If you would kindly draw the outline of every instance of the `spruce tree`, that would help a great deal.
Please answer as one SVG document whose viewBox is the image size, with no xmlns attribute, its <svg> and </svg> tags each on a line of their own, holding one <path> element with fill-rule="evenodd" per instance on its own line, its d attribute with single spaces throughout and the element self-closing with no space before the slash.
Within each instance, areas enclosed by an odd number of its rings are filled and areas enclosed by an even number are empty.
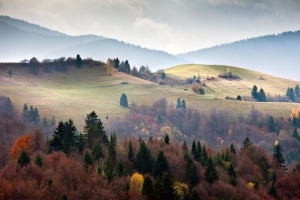
<svg viewBox="0 0 300 200">
<path fill-rule="evenodd" d="M 208 157 L 206 149 L 205 145 L 204 147 L 203 145 L 201 154 L 201 158 L 200 162 L 202 166 L 205 166 L 207 161 Z"/>
<path fill-rule="evenodd" d="M 296 128 L 295 128 L 292 134 L 292 137 L 297 138 L 295 139 L 300 140 L 298 132 Z"/>
<path fill-rule="evenodd" d="M 275 122 L 272 116 L 271 116 L 268 121 L 268 128 L 269 132 L 275 132 L 276 130 Z"/>
<path fill-rule="evenodd" d="M 82 62 L 82 60 L 79 54 L 76 56 L 76 66 L 77 68 L 81 68 Z"/>
<path fill-rule="evenodd" d="M 120 62 L 118 58 L 117 58 L 115 59 L 114 60 L 114 68 L 117 69 L 118 69 L 118 68 L 120 64 Z"/>
<path fill-rule="evenodd" d="M 278 165 L 282 167 L 282 165 L 285 161 L 285 158 L 283 156 L 283 151 L 281 145 L 276 141 L 274 149 L 273 158 Z"/>
<path fill-rule="evenodd" d="M 170 173 L 169 165 L 168 161 L 163 152 L 163 151 L 160 150 L 157 158 L 155 163 L 154 170 L 154 176 L 155 178 L 159 176 L 160 177 L 162 177 L 163 173 L 166 172 Z"/>
<path fill-rule="evenodd" d="M 64 145 L 63 148 L 64 152 L 68 155 L 72 152 L 75 146 L 75 141 L 77 128 L 75 126 L 72 119 L 70 119 L 64 123 L 63 132 L 64 130 L 64 139 L 62 140 Z"/>
<path fill-rule="evenodd" d="M 43 164 L 43 160 L 39 153 L 38 153 L 35 158 L 35 164 L 41 168 Z"/>
<path fill-rule="evenodd" d="M 153 164 L 153 158 L 151 154 L 149 149 L 147 147 L 144 141 L 142 140 L 140 143 L 139 151 L 138 152 L 136 156 L 136 167 L 137 171 L 143 174 L 151 173 L 152 172 Z"/>
<path fill-rule="evenodd" d="M 186 170 L 187 176 L 190 182 L 190 184 L 194 186 L 198 184 L 199 180 L 197 173 L 197 169 L 194 163 L 192 158 L 188 155 L 190 154 L 185 153 L 184 157 L 186 161 Z"/>
<path fill-rule="evenodd" d="M 186 109 L 186 104 L 185 100 L 182 100 L 181 107 L 182 109 Z"/>
<path fill-rule="evenodd" d="M 154 199 L 154 191 L 153 184 L 151 178 L 149 174 L 147 174 L 144 179 L 143 185 L 142 192 L 143 195 L 147 197 L 146 198 L 150 200 Z"/>
<path fill-rule="evenodd" d="M 21 150 L 23 151 L 21 151 L 17 161 L 18 163 L 21 167 L 25 166 L 29 164 L 31 159 L 30 158 L 28 153 L 23 149 Z"/>
<path fill-rule="evenodd" d="M 84 156 L 84 162 L 87 169 L 89 168 L 87 167 L 93 164 L 92 159 L 90 155 L 89 151 L 86 150 Z"/>
<path fill-rule="evenodd" d="M 94 158 L 94 161 L 95 159 L 98 163 L 99 161 L 99 159 L 104 157 L 104 156 L 101 144 L 102 143 L 99 142 L 95 143 L 95 144 L 92 150 L 92 154 Z"/>
<path fill-rule="evenodd" d="M 180 98 L 178 98 L 177 101 L 176 108 L 178 109 L 182 107 L 181 104 Z"/>
<path fill-rule="evenodd" d="M 113 164 L 117 163 L 116 162 L 117 156 L 117 139 L 115 133 L 112 133 L 110 139 L 108 147 L 109 153 L 109 155 Z"/>
<path fill-rule="evenodd" d="M 123 162 L 121 161 L 123 160 L 118 160 L 118 161 L 115 168 L 115 172 L 116 176 L 121 177 L 121 176 L 125 176 L 126 174 L 125 166 Z"/>
<path fill-rule="evenodd" d="M 261 88 L 259 92 L 257 100 L 260 102 L 266 102 L 266 96 L 264 90 Z"/>
<path fill-rule="evenodd" d="M 297 84 L 294 91 L 295 92 L 295 96 L 298 97 L 300 97 L 300 89 L 298 84 Z"/>
<path fill-rule="evenodd" d="M 231 153 L 236 154 L 236 151 L 232 142 L 230 146 L 230 151 Z"/>
<path fill-rule="evenodd" d="M 124 92 L 121 96 L 120 101 L 120 106 L 124 107 L 128 107 L 128 102 L 127 97 L 125 93 Z"/>
<path fill-rule="evenodd" d="M 123 72 L 129 74 L 130 74 L 131 70 L 130 65 L 128 61 L 129 60 L 126 60 L 124 66 Z"/>
<path fill-rule="evenodd" d="M 256 85 L 254 85 L 252 89 L 251 96 L 255 99 L 259 98 L 258 97 L 258 92 L 257 91 L 258 89 Z"/>
<path fill-rule="evenodd" d="M 202 160 L 201 159 L 202 151 L 202 147 L 200 141 L 198 141 L 197 144 L 197 153 L 199 157 L 198 161 Z"/>
<path fill-rule="evenodd" d="M 164 71 L 163 72 L 161 76 L 162 79 L 165 79 L 166 77 L 166 75 Z"/>
<path fill-rule="evenodd" d="M 193 140 L 191 152 L 193 156 L 196 161 L 199 161 L 200 157 L 200 155 L 196 146 L 196 144 L 195 140 Z"/>
<path fill-rule="evenodd" d="M 182 146 L 182 152 L 184 153 L 188 151 L 188 148 L 185 140 L 184 139 Z"/>
<path fill-rule="evenodd" d="M 163 196 L 162 194 L 163 200 L 173 200 L 174 198 L 174 194 L 173 183 L 171 181 L 171 177 L 169 173 L 168 172 L 164 172 L 164 174 L 162 176 L 162 180 Z"/>
<path fill-rule="evenodd" d="M 243 150 L 247 149 L 251 144 L 252 146 L 252 143 L 248 137 L 246 137 L 242 144 L 242 150 Z"/>
<path fill-rule="evenodd" d="M 132 161 L 133 163 L 134 161 L 134 156 L 133 147 L 130 139 L 129 143 L 128 152 L 128 160 Z"/>
<path fill-rule="evenodd" d="M 85 121 L 84 132 L 87 133 L 88 129 L 93 125 L 95 126 L 97 124 L 98 120 L 98 116 L 95 111 L 93 111 L 89 114 L 87 114 Z"/>
<path fill-rule="evenodd" d="M 105 159 L 104 167 L 104 171 L 105 175 L 109 182 L 111 182 L 113 179 L 113 165 L 111 161 L 110 157 L 107 157 L 106 161 Z"/>
<path fill-rule="evenodd" d="M 165 145 L 166 143 L 167 145 L 170 144 L 170 139 L 167 133 L 164 138 Z"/>
<path fill-rule="evenodd" d="M 216 167 L 211 157 L 209 157 L 207 161 L 207 163 L 204 174 L 205 178 L 206 181 L 210 184 L 212 184 L 219 179 Z"/>
</svg>

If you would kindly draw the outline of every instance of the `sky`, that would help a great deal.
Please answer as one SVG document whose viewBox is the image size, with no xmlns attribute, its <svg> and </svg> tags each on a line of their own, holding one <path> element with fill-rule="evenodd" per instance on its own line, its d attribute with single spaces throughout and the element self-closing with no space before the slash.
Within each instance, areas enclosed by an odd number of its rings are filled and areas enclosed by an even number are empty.
<svg viewBox="0 0 300 200">
<path fill-rule="evenodd" d="M 182 53 L 218 45 L 224 43 L 228 43 L 247 38 L 290 31 L 300 30 L 300 0 L 0 0 L 0 15 L 6 15 L 15 18 L 20 19 L 71 35 L 93 34 L 116 39 L 129 43 L 152 49 L 162 50 L 174 54 Z"/>
</svg>

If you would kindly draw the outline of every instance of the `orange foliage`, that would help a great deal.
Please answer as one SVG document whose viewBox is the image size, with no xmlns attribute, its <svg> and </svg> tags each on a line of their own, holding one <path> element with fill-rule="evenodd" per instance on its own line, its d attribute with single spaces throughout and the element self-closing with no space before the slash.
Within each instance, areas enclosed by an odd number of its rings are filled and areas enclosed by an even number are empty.
<svg viewBox="0 0 300 200">
<path fill-rule="evenodd" d="M 10 150 L 10 157 L 11 155 L 12 159 L 16 160 L 17 159 L 19 155 L 22 150 L 23 149 L 28 151 L 29 149 L 30 151 L 31 145 L 31 139 L 30 141 L 31 136 L 30 135 L 26 135 L 18 139 Z"/>
<path fill-rule="evenodd" d="M 196 84 L 192 86 L 192 90 L 196 93 L 197 93 L 200 87 L 198 84 Z"/>
</svg>

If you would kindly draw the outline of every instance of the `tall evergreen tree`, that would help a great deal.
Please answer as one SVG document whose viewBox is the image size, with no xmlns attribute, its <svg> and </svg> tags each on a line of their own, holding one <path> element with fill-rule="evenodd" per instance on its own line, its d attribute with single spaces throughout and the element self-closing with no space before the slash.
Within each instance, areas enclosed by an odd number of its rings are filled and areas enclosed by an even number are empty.
<svg viewBox="0 0 300 200">
<path fill-rule="evenodd" d="M 134 156 L 133 147 L 130 139 L 129 143 L 128 154 L 128 159 L 133 162 L 134 162 Z"/>
<path fill-rule="evenodd" d="M 76 56 L 76 66 L 77 68 L 81 68 L 82 62 L 82 60 L 79 54 Z"/>
<path fill-rule="evenodd" d="M 22 115 L 23 119 L 28 120 L 29 120 L 29 112 L 27 104 L 25 102 L 23 109 Z"/>
<path fill-rule="evenodd" d="M 81 154 L 83 152 L 86 141 L 86 135 L 81 133 L 77 136 L 76 135 L 75 146 L 78 152 L 79 153 Z"/>
<path fill-rule="evenodd" d="M 162 177 L 163 173 L 166 172 L 170 173 L 169 164 L 166 157 L 165 156 L 163 152 L 164 151 L 159 151 L 159 153 L 157 159 L 155 163 L 154 170 L 154 176 L 155 178 L 159 176 L 160 177 Z"/>
<path fill-rule="evenodd" d="M 176 108 L 178 109 L 182 107 L 181 104 L 180 98 L 178 98 L 177 101 Z"/>
<path fill-rule="evenodd" d="M 89 126 L 96 125 L 98 121 L 98 116 L 95 111 L 93 111 L 89 114 L 87 114 L 85 121 L 84 132 L 87 133 L 87 130 L 91 127 Z"/>
<path fill-rule="evenodd" d="M 204 176 L 205 176 L 205 180 L 210 184 L 212 184 L 219 179 L 215 164 L 214 164 L 212 159 L 210 156 L 207 161 L 207 165 L 205 169 Z"/>
<path fill-rule="evenodd" d="M 300 97 L 300 89 L 298 84 L 297 84 L 294 91 L 295 92 L 295 96 L 298 97 Z"/>
<path fill-rule="evenodd" d="M 198 161 L 202 160 L 201 159 L 202 151 L 202 147 L 200 141 L 198 141 L 197 144 L 197 151 L 199 156 L 199 160 Z"/>
<path fill-rule="evenodd" d="M 171 176 L 168 172 L 164 172 L 164 174 L 162 176 L 162 180 L 163 196 L 162 194 L 163 200 L 173 200 L 174 198 L 174 194 L 173 183 L 171 181 Z"/>
<path fill-rule="evenodd" d="M 184 139 L 182 146 L 182 152 L 184 153 L 188 151 L 188 148 L 185 140 Z"/>
<path fill-rule="evenodd" d="M 125 166 L 122 160 L 118 160 L 118 161 L 115 168 L 115 175 L 118 177 L 125 176 L 126 174 Z"/>
<path fill-rule="evenodd" d="M 95 143 L 95 144 L 92 150 L 92 154 L 94 158 L 98 163 L 99 159 L 104 157 L 103 151 L 101 145 L 101 144 L 102 143 L 99 142 Z"/>
<path fill-rule="evenodd" d="M 167 133 L 164 138 L 165 145 L 166 144 L 170 144 L 170 139 Z"/>
<path fill-rule="evenodd" d="M 276 130 L 275 122 L 272 116 L 271 115 L 268 121 L 268 128 L 269 132 L 275 132 Z"/>
<path fill-rule="evenodd" d="M 194 186 L 198 184 L 199 181 L 197 173 L 197 169 L 194 163 L 192 158 L 186 153 L 185 153 L 184 157 L 186 161 L 186 169 L 187 177 L 189 178 L 190 184 Z"/>
<path fill-rule="evenodd" d="M 121 96 L 120 101 L 120 106 L 124 107 L 128 107 L 128 102 L 127 97 L 125 93 L 124 92 Z"/>
<path fill-rule="evenodd" d="M 242 144 L 242 150 L 243 150 L 247 149 L 251 144 L 252 146 L 252 143 L 248 137 L 246 137 Z"/>
<path fill-rule="evenodd" d="M 64 123 L 63 132 L 64 130 L 64 139 L 62 140 L 64 144 L 64 151 L 67 155 L 72 152 L 75 146 L 75 140 L 76 136 L 75 134 L 77 130 L 77 129 L 74 124 L 72 119 L 70 119 Z"/>
<path fill-rule="evenodd" d="M 124 66 L 123 72 L 129 74 L 130 74 L 131 70 L 130 65 L 128 61 L 129 60 L 126 60 Z"/>
<path fill-rule="evenodd" d="M 257 92 L 258 89 L 256 85 L 254 85 L 251 92 L 251 96 L 255 99 L 259 98 L 258 97 L 258 90 Z"/>
<path fill-rule="evenodd" d="M 147 147 L 144 141 L 142 140 L 140 143 L 139 151 L 138 152 L 136 156 L 136 166 L 137 171 L 143 174 L 151 173 L 152 172 L 153 164 L 153 158 L 151 154 L 149 149 Z"/>
<path fill-rule="evenodd" d="M 118 69 L 118 68 L 120 64 L 120 62 L 118 58 L 117 58 L 115 59 L 114 60 L 114 68 L 117 69 Z"/>
<path fill-rule="evenodd" d="M 200 155 L 197 148 L 195 140 L 193 140 L 191 152 L 193 156 L 196 161 L 199 161 L 200 157 Z"/>
<path fill-rule="evenodd" d="M 109 182 L 111 182 L 113 179 L 113 165 L 111 161 L 110 157 L 107 157 L 106 161 L 105 159 L 104 167 L 104 171 L 105 175 Z"/>
<path fill-rule="evenodd" d="M 142 191 L 142 193 L 145 197 L 146 196 L 147 199 L 152 200 L 152 199 L 154 200 L 154 191 L 153 184 L 151 178 L 149 174 L 147 174 L 144 179 Z"/>
<path fill-rule="evenodd" d="M 208 157 L 206 149 L 205 145 L 204 147 L 203 145 L 201 154 L 201 158 L 200 162 L 202 166 L 205 166 L 207 161 Z"/>
<path fill-rule="evenodd" d="M 283 166 L 281 165 L 285 162 L 285 158 L 283 156 L 283 151 L 281 146 L 278 141 L 276 141 L 274 149 L 273 157 L 275 161 L 276 161 L 278 165 Z"/>
<path fill-rule="evenodd" d="M 231 153 L 236 154 L 236 151 L 232 142 L 230 146 L 230 151 Z"/>
<path fill-rule="evenodd" d="M 35 164 L 41 168 L 43 164 L 43 160 L 40 154 L 38 153 L 35 158 Z"/>
<path fill-rule="evenodd" d="M 266 102 L 266 96 L 264 90 L 261 88 L 258 94 L 258 96 L 257 100 L 260 102 Z"/>
<path fill-rule="evenodd" d="M 182 109 L 186 109 L 186 104 L 185 100 L 182 100 L 181 107 Z"/>
<path fill-rule="evenodd" d="M 289 88 L 287 93 L 287 97 L 293 102 L 295 101 L 295 97 L 293 88 Z"/>
<path fill-rule="evenodd" d="M 17 161 L 20 166 L 22 167 L 28 165 L 30 162 L 30 158 L 28 153 L 23 149 L 21 150 L 23 151 L 21 151 Z"/>
<path fill-rule="evenodd" d="M 110 139 L 108 147 L 109 153 L 109 157 L 110 157 L 113 164 L 117 163 L 116 162 L 117 156 L 117 139 L 115 133 L 112 133 Z"/>
<path fill-rule="evenodd" d="M 161 78 L 164 79 L 166 78 L 166 75 L 164 71 L 163 72 L 161 75 Z"/>
</svg>

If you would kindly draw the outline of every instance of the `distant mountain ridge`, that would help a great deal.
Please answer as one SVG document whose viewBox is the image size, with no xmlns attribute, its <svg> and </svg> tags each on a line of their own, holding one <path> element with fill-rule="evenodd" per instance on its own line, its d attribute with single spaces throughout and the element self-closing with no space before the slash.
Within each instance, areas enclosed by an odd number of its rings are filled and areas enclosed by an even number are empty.
<svg viewBox="0 0 300 200">
<path fill-rule="evenodd" d="M 300 80 L 300 31 L 296 31 L 294 32 L 285 32 L 280 34 L 263 36 L 239 41 L 227 44 L 220 45 L 208 48 L 177 55 L 177 56 L 191 61 L 195 63 L 216 64 L 222 64 L 236 66 L 271 74 L 277 76 L 288 78 L 296 80 Z"/>
</svg>

